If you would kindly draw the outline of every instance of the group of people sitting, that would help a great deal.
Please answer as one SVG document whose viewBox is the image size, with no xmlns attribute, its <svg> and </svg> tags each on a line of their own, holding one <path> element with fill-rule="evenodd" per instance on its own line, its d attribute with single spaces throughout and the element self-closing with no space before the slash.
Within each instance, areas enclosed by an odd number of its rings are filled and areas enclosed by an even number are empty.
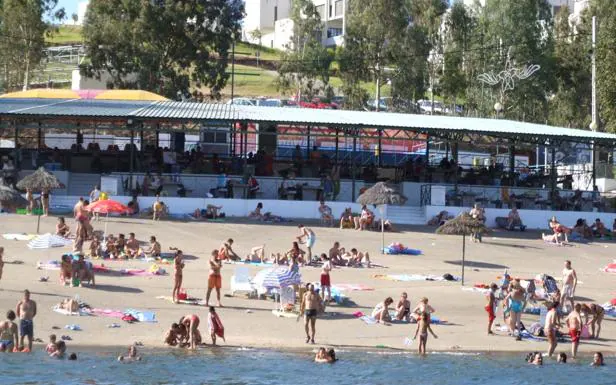
<svg viewBox="0 0 616 385">
<path fill-rule="evenodd" d="M 369 253 L 367 252 L 361 252 L 354 248 L 348 251 L 343 247 L 342 248 L 337 240 L 330 249 L 328 255 L 322 254 L 321 259 L 328 258 L 332 265 L 336 266 L 359 267 L 363 266 L 364 262 L 369 268 L 371 263 Z"/>
<path fill-rule="evenodd" d="M 412 323 L 415 323 L 419 321 L 421 314 L 426 313 L 431 314 L 436 311 L 429 305 L 426 297 L 421 298 L 418 304 L 415 308 L 411 309 L 411 304 L 406 292 L 402 292 L 399 299 L 395 305 L 392 297 L 386 297 L 383 301 L 378 303 L 374 308 L 371 315 L 377 322 L 386 324 L 395 321 L 404 321 Z"/>
<path fill-rule="evenodd" d="M 616 229 L 616 220 L 615 220 L 611 230 L 597 217 L 592 225 L 588 225 L 585 219 L 581 218 L 578 218 L 574 226 L 570 228 L 562 224 L 553 216 L 549 222 L 549 227 L 552 231 L 552 234 L 542 234 L 542 239 L 547 242 L 562 245 L 572 241 L 580 242 L 587 241 L 597 238 L 604 239 L 612 236 L 612 232 Z"/>
<path fill-rule="evenodd" d="M 122 232 L 116 237 L 112 234 L 107 235 L 102 244 L 96 235 L 92 240 L 89 249 L 89 256 L 92 258 L 129 259 L 139 258 L 145 256 L 156 257 L 160 257 L 161 253 L 161 246 L 154 235 L 150 237 L 149 247 L 145 248 L 141 248 L 140 243 L 136 238 L 135 233 L 130 232 L 128 240 Z"/>
<path fill-rule="evenodd" d="M 363 204 L 360 215 L 354 215 L 350 207 L 346 208 L 342 213 L 338 222 L 340 229 L 371 230 L 381 230 L 383 224 L 386 231 L 395 231 L 393 225 L 390 220 L 385 220 L 384 224 L 381 223 L 382 220 L 375 220 L 375 214 L 364 205 Z M 320 201 L 319 212 L 323 223 L 329 226 L 334 226 L 334 217 L 331 208 L 322 201 Z"/>
<path fill-rule="evenodd" d="M 225 213 L 219 210 L 222 210 L 222 206 L 219 206 L 208 204 L 205 209 L 196 209 L 193 214 L 193 218 L 198 219 L 214 219 L 225 218 Z"/>
</svg>

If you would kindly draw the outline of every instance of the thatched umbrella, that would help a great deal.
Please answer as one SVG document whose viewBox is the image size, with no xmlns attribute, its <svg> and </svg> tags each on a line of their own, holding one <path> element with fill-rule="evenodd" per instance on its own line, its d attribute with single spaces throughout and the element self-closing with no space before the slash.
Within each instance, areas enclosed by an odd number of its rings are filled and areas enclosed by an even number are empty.
<svg viewBox="0 0 616 385">
<path fill-rule="evenodd" d="M 489 232 L 483 221 L 473 218 L 468 212 L 463 212 L 453 219 L 447 221 L 435 231 L 439 234 L 462 235 L 463 239 L 462 250 L 462 285 L 464 285 L 465 255 L 465 239 L 467 235 L 476 234 L 481 234 Z"/>
<path fill-rule="evenodd" d="M 41 167 L 33 173 L 25 177 L 16 184 L 17 188 L 21 190 L 31 189 L 33 191 L 51 190 L 52 189 L 61 188 L 62 185 L 55 175 L 51 173 L 46 171 L 43 167 Z M 37 235 L 40 227 L 40 213 L 37 220 Z"/>
<path fill-rule="evenodd" d="M 6 185 L 0 184 L 0 206 L 4 208 L 20 208 L 28 206 L 28 201 L 24 198 L 22 196 L 18 191 Z"/>
<path fill-rule="evenodd" d="M 357 203 L 364 205 L 374 205 L 379 207 L 381 214 L 382 246 L 382 253 L 385 246 L 384 233 L 384 221 L 385 223 L 384 211 L 385 205 L 402 205 L 407 201 L 406 197 L 399 193 L 392 187 L 383 182 L 378 182 L 373 186 L 366 190 L 357 199 Z"/>
</svg>

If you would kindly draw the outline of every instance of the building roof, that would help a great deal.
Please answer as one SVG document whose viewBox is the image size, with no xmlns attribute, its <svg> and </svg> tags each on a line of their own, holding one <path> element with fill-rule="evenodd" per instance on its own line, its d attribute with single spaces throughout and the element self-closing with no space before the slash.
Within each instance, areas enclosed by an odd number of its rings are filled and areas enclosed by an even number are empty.
<svg viewBox="0 0 616 385">
<path fill-rule="evenodd" d="M 94 120 L 108 118 L 124 119 L 147 123 L 161 121 L 182 123 L 186 122 L 199 123 L 232 123 L 236 122 L 259 123 L 294 124 L 321 127 L 390 129 L 404 130 L 440 136 L 452 136 L 456 134 L 477 134 L 489 136 L 518 139 L 522 141 L 539 143 L 565 141 L 590 143 L 594 141 L 601 145 L 616 145 L 616 135 L 612 134 L 506 120 L 377 112 L 316 109 L 266 107 L 165 101 L 117 101 L 90 99 L 28 99 L 0 98 L 0 120 L 24 119 L 42 122 L 59 118 L 66 118 L 80 120 Z"/>
</svg>

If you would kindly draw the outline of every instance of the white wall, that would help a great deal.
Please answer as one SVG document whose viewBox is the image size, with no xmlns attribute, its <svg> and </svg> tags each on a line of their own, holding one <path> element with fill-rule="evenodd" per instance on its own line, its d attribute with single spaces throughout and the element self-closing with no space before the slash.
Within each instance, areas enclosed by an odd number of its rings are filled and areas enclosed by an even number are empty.
<svg viewBox="0 0 616 385">
<path fill-rule="evenodd" d="M 79 70 L 72 70 L 72 80 L 71 89 L 76 91 L 79 90 L 92 90 L 107 89 L 107 83 L 111 78 L 110 74 L 102 72 L 100 80 L 95 78 L 91 78 L 81 75 Z M 125 81 L 136 81 L 137 75 L 135 74 L 125 76 Z"/>
<path fill-rule="evenodd" d="M 78 3 L 78 8 L 77 12 L 78 18 L 77 25 L 83 25 L 88 6 L 89 6 L 89 0 Z"/>
<path fill-rule="evenodd" d="M 256 208 L 258 202 L 264 203 L 263 213 L 268 212 L 285 218 L 304 219 L 321 219 L 318 210 L 319 202 L 294 201 L 266 200 L 219 199 L 185 198 L 163 198 L 162 200 L 168 207 L 171 214 L 176 215 L 191 214 L 197 209 L 205 209 L 208 204 L 223 206 L 222 211 L 229 217 L 245 217 Z M 338 218 L 346 207 L 351 207 L 354 212 L 361 212 L 361 205 L 347 202 L 326 202 L 332 209 L 334 217 Z M 79 198 L 78 196 L 61 196 L 51 194 L 51 206 L 64 206 L 72 208 Z M 155 197 L 139 197 L 138 199 L 141 210 L 152 207 Z M 131 198 L 126 196 L 112 196 L 111 199 L 127 204 Z M 380 210 L 373 210 L 376 217 L 380 218 Z"/>
<path fill-rule="evenodd" d="M 540 210 L 518 210 L 523 223 L 530 229 L 548 230 L 548 222 L 552 216 L 556 216 L 559 222 L 566 226 L 571 227 L 575 224 L 578 218 L 586 219 L 588 224 L 598 218 L 607 226 L 611 228 L 612 223 L 616 217 L 616 213 L 590 212 L 583 212 Z M 444 210 L 448 211 L 451 215 L 457 215 L 462 212 L 469 211 L 469 208 L 463 207 L 439 206 L 425 206 L 426 216 L 426 222 Z M 486 225 L 492 228 L 496 227 L 495 217 L 507 217 L 510 210 L 505 209 L 485 208 L 486 218 Z"/>
</svg>

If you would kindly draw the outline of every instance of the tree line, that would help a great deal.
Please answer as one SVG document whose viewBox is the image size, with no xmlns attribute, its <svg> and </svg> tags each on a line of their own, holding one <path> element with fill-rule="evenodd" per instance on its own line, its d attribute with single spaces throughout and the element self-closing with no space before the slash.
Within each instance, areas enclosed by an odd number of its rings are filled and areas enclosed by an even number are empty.
<svg viewBox="0 0 616 385">
<path fill-rule="evenodd" d="M 292 0 L 293 35 L 278 65 L 278 85 L 281 92 L 297 94 L 307 97 L 335 95 L 330 81 L 333 74 L 342 80 L 341 92 L 346 98 L 345 108 L 362 109 L 370 96 L 362 85 L 368 82 L 391 85 L 391 97 L 411 101 L 436 98 L 451 106 L 462 105 L 464 116 L 494 117 L 496 103 L 500 104 L 504 118 L 587 129 L 591 122 L 591 18 L 596 14 L 598 28 L 596 49 L 599 108 L 598 129 L 616 133 L 616 30 L 616 8 L 611 0 L 593 0 L 578 20 L 570 20 L 571 10 L 563 7 L 554 15 L 547 0 L 489 0 L 484 8 L 477 3 L 469 7 L 457 1 L 450 8 L 447 0 L 347 0 L 345 45 L 334 49 L 323 47 L 321 42 L 326 31 L 317 9 L 310 0 Z M 90 76 L 110 75 L 108 87 L 145 89 L 173 98 L 220 98 L 222 89 L 228 84 L 232 44 L 239 38 L 244 9 L 242 0 L 91 0 L 83 25 L 83 36 L 88 58 L 80 71 Z M 45 35 L 53 32 L 53 21 L 65 18 L 64 10 L 57 7 L 57 0 L 0 0 L 0 84 L 4 90 L 27 88 L 30 74 L 41 64 Z M 500 71 L 526 68 L 539 65 L 539 70 L 524 80 L 506 79 L 495 85 L 480 81 L 480 75 L 490 75 L 497 80 Z M 513 82 L 505 91 L 503 81 Z"/>
</svg>

